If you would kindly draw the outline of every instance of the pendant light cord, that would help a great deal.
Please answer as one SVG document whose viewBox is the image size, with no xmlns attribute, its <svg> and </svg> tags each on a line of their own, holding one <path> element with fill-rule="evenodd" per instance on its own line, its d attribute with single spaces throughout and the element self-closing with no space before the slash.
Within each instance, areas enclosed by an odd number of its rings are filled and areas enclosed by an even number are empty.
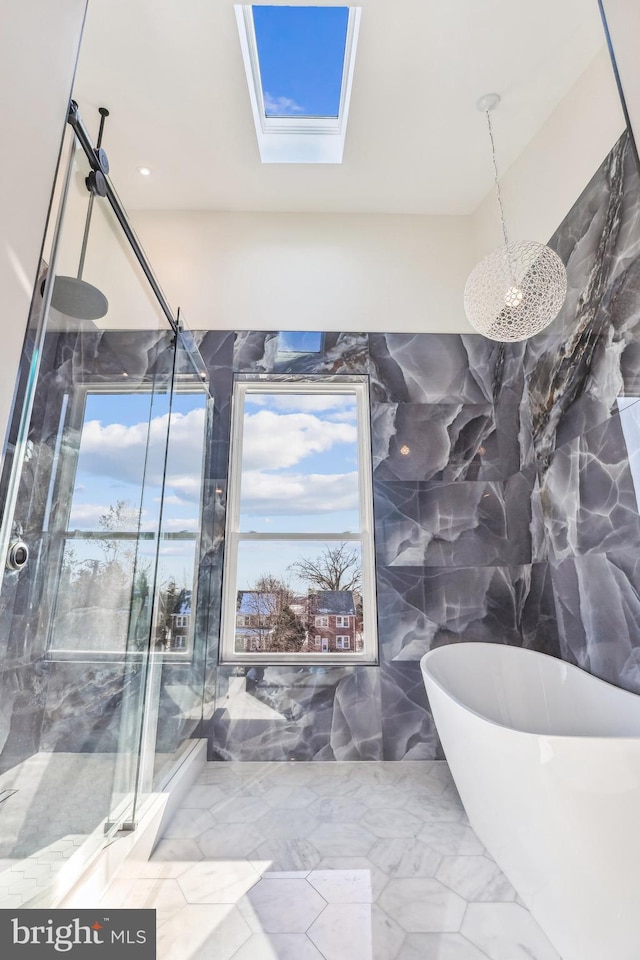
<svg viewBox="0 0 640 960">
<path fill-rule="evenodd" d="M 509 243 L 505 219 L 501 192 L 498 174 L 495 145 L 492 124 L 489 110 L 485 110 L 491 145 L 492 157 L 494 172 L 494 179 L 500 215 L 501 225 L 505 247 L 508 247 Z"/>
</svg>

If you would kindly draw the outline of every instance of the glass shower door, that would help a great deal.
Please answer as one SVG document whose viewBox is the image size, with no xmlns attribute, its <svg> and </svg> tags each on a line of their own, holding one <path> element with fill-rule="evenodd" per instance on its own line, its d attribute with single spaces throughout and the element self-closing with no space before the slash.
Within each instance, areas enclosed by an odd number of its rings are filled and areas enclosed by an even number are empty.
<svg viewBox="0 0 640 960">
<path fill-rule="evenodd" d="M 52 306 L 46 313 L 36 361 L 31 370 L 35 387 L 11 481 L 16 494 L 3 526 L 7 537 L 22 537 L 31 555 L 22 569 L 4 569 L 0 594 L 0 632 L 3 656 L 0 667 L 0 800 L 0 886 L 9 890 L 8 907 L 45 899 L 46 879 L 80 847 L 104 843 L 104 833 L 131 819 L 139 769 L 142 720 L 147 688 L 156 558 L 158 554 L 174 360 L 174 335 L 106 199 L 95 199 L 82 275 L 106 297 L 107 314 L 89 319 Z M 55 262 L 50 263 L 45 300 L 59 277 L 77 277 L 89 195 L 84 184 L 90 169 L 81 151 L 75 151 Z M 25 881 L 24 860 L 37 860 L 32 887 Z"/>
</svg>

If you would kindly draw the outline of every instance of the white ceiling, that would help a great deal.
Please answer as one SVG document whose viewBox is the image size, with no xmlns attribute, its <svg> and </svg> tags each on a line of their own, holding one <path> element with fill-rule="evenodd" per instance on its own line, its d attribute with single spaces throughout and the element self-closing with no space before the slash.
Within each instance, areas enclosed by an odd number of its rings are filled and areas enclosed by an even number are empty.
<svg viewBox="0 0 640 960">
<path fill-rule="evenodd" d="M 90 0 L 75 90 L 87 126 L 95 133 L 98 121 L 91 108 L 104 104 L 111 110 L 105 139 L 115 184 L 128 208 L 243 211 L 469 214 L 492 187 L 492 172 L 486 126 L 474 103 L 481 94 L 496 90 L 504 99 L 494 120 L 499 164 L 503 170 L 518 156 L 604 44 L 596 0 L 394 0 L 359 0 L 363 9 L 344 159 L 341 165 L 264 165 L 260 163 L 232 0 Z M 136 173 L 138 165 L 148 165 L 154 172 L 145 178 Z"/>
</svg>

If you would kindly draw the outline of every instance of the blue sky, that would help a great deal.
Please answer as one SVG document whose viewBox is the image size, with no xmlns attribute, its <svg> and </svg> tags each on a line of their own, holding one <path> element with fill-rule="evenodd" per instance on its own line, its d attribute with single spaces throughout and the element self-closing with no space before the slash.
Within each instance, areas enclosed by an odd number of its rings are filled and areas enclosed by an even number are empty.
<svg viewBox="0 0 640 960">
<path fill-rule="evenodd" d="M 241 497 L 241 530 L 259 532 L 290 532 L 345 533 L 359 531 L 358 462 L 355 396 L 342 394 L 266 394 L 248 394 L 245 409 Z"/>
<path fill-rule="evenodd" d="M 350 532 L 359 533 L 358 457 L 356 400 L 353 394 L 268 393 L 248 394 L 245 405 L 240 528 L 243 532 L 303 533 L 307 532 L 341 534 L 348 540 Z M 323 542 L 268 542 L 241 543 L 239 554 L 238 589 L 249 589 L 260 576 L 268 572 L 290 581 L 293 588 L 306 593 L 306 585 L 298 582 L 286 568 L 302 555 L 314 557 L 322 552 Z"/>
<path fill-rule="evenodd" d="M 120 500 L 126 501 L 131 510 L 125 529 L 135 531 L 136 512 L 142 508 L 142 530 L 157 531 L 159 516 L 169 400 L 168 394 L 138 393 L 88 394 L 76 473 L 69 526 L 70 530 L 99 530 L 99 517 Z M 167 467 L 167 480 L 162 531 L 197 533 L 200 520 L 201 478 L 205 416 L 204 395 L 184 393 L 174 395 Z M 191 586 L 195 557 L 195 540 L 173 541 L 165 540 L 160 547 L 161 581 L 171 576 Z M 75 540 L 74 551 L 81 560 L 103 556 L 95 544 Z M 140 553 L 150 561 L 153 557 L 156 545 L 150 540 L 141 542 Z M 149 452 L 145 467 L 145 453 L 149 436 Z"/>
<path fill-rule="evenodd" d="M 338 115 L 348 15 L 348 7 L 278 6 L 266 6 L 254 5 L 252 9 L 257 43 L 266 116 L 334 117 Z"/>
<path fill-rule="evenodd" d="M 358 465 L 355 396 L 347 394 L 263 394 L 248 394 L 244 428 L 241 531 L 342 533 L 359 532 Z M 136 532 L 136 512 L 142 505 L 142 530 L 157 531 L 169 401 L 168 394 L 116 393 L 112 394 L 88 394 L 69 523 L 70 530 L 99 530 L 99 518 L 121 499 L 132 509 L 126 529 Z M 204 397 L 199 394 L 178 394 L 174 399 L 167 470 L 163 531 L 198 533 L 202 492 L 201 479 L 205 419 Z M 244 550 L 239 589 L 250 587 L 270 563 L 273 573 L 284 577 L 286 567 L 303 550 L 314 555 L 321 550 L 323 544 L 266 544 Z M 192 582 L 196 540 L 164 541 L 161 545 L 161 581 L 171 576 L 187 587 Z M 75 540 L 73 545 L 77 557 L 83 561 L 103 556 L 95 544 Z M 141 554 L 151 561 L 155 550 L 154 540 L 144 540 L 140 546 Z M 145 474 L 145 456 L 150 424 L 150 441 Z"/>
</svg>

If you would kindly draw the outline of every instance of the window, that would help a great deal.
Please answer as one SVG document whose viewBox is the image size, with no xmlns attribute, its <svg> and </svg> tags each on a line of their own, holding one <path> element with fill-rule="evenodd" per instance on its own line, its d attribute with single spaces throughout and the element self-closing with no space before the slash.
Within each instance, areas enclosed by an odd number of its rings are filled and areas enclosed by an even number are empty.
<svg viewBox="0 0 640 960">
<path fill-rule="evenodd" d="M 366 377 L 336 377 L 304 380 L 276 376 L 237 379 L 234 392 L 224 577 L 221 658 L 224 662 L 243 662 L 260 649 L 266 662 L 297 662 L 333 658 L 340 662 L 375 662 L 376 629 L 372 521 L 368 386 Z M 336 646 L 331 637 L 318 634 L 336 623 L 353 631 L 346 645 Z"/>
<path fill-rule="evenodd" d="M 336 649 L 346 650 L 350 649 L 350 638 L 347 636 L 340 636 L 339 634 L 336 638 Z"/>
<path fill-rule="evenodd" d="M 53 472 L 44 523 L 50 542 L 50 571 L 55 571 L 48 653 L 49 658 L 107 660 L 128 651 L 145 649 L 148 639 L 156 553 L 160 553 L 156 573 L 158 614 L 154 623 L 153 649 L 161 651 L 178 648 L 171 638 L 175 628 L 190 629 L 197 567 L 203 461 L 207 407 L 205 395 L 177 385 L 169 415 L 168 396 L 137 389 L 128 392 L 120 385 L 104 385 L 77 390 L 66 400 L 61 415 L 57 465 Z M 162 517 L 159 513 L 163 470 L 167 472 Z M 59 451 L 62 444 L 77 451 L 75 460 Z M 170 416 L 170 430 L 166 449 L 166 418 Z"/>
<path fill-rule="evenodd" d="M 342 163 L 355 60 L 355 55 L 361 11 L 359 7 L 335 6 L 252 5 L 244 4 L 235 6 L 240 41 L 260 155 L 262 163 Z"/>
</svg>

